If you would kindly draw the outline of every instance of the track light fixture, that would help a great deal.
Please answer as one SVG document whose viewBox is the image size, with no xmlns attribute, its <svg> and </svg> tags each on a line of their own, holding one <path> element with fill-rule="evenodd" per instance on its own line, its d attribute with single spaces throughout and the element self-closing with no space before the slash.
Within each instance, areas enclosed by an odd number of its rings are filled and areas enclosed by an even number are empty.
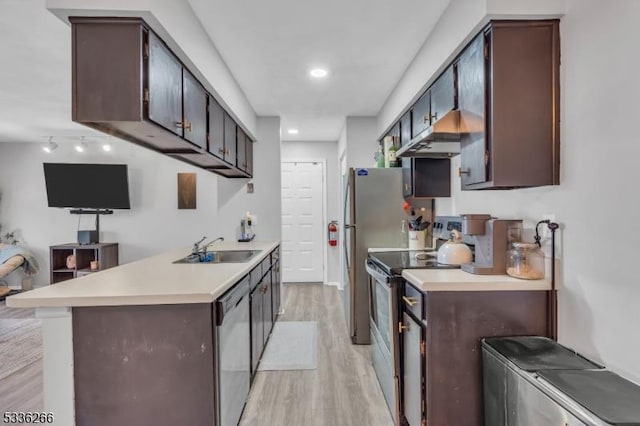
<svg viewBox="0 0 640 426">
<path fill-rule="evenodd" d="M 50 136 L 48 142 L 48 144 L 43 147 L 43 151 L 47 152 L 45 153 L 50 153 L 55 150 L 58 146 L 54 141 L 53 143 L 53 138 L 54 137 Z"/>
</svg>

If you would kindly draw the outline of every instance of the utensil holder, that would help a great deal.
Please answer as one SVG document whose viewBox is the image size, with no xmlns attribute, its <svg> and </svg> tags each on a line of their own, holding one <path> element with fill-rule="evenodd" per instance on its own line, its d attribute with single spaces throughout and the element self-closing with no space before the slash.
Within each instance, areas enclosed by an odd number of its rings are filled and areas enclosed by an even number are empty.
<svg viewBox="0 0 640 426">
<path fill-rule="evenodd" d="M 409 250 L 421 250 L 425 248 L 426 236 L 426 230 L 421 231 L 409 231 L 408 236 Z"/>
</svg>

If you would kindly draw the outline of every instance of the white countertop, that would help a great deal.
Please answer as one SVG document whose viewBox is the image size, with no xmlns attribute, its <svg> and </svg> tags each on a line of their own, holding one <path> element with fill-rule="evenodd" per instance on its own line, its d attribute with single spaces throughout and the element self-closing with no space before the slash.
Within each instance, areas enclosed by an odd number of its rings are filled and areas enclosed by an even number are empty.
<svg viewBox="0 0 640 426">
<path fill-rule="evenodd" d="M 526 280 L 518 279 L 505 275 L 478 275 L 465 272 L 459 269 L 404 269 L 401 276 L 422 291 L 496 291 L 551 290 L 551 283 L 549 278 L 538 280 Z"/>
<path fill-rule="evenodd" d="M 279 241 L 258 242 L 249 243 L 221 242 L 213 244 L 208 250 L 258 250 L 262 251 L 246 263 L 194 264 L 173 264 L 172 262 L 190 254 L 190 248 L 179 249 L 81 277 L 21 293 L 7 298 L 7 307 L 54 307 L 140 305 L 193 303 L 211 303 L 260 263 L 269 253 L 279 245 Z"/>
</svg>

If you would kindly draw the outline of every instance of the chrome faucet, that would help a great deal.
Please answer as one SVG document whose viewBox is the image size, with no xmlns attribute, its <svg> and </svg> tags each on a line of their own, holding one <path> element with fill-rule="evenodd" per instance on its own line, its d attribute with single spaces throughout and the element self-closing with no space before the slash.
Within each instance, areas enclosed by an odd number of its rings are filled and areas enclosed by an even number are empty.
<svg viewBox="0 0 640 426">
<path fill-rule="evenodd" d="M 194 243 L 192 250 L 191 256 L 194 258 L 197 256 L 201 262 L 205 260 L 207 253 L 208 247 L 217 241 L 224 241 L 224 237 L 219 237 L 207 243 L 202 246 L 200 246 L 202 242 L 207 238 L 203 237 L 202 239 Z"/>
<path fill-rule="evenodd" d="M 193 244 L 192 253 L 193 255 L 197 254 L 201 251 L 200 249 L 200 245 L 206 238 L 206 236 L 203 237 L 203 238 Z"/>
<path fill-rule="evenodd" d="M 224 239 L 223 237 L 219 237 L 215 239 L 206 244 L 202 247 L 201 251 L 206 252 L 209 246 L 218 241 L 224 241 Z"/>
</svg>

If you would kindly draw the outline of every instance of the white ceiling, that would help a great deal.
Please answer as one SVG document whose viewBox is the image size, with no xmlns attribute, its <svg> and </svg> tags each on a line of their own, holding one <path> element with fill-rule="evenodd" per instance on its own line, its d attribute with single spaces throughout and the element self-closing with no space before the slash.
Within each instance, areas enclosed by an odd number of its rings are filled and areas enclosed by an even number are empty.
<svg viewBox="0 0 640 426">
<path fill-rule="evenodd" d="M 337 140 L 347 115 L 366 116 L 376 115 L 448 4 L 450 0 L 326 0 L 316 1 L 286 0 L 254 1 L 246 0 L 189 0 L 190 4 L 251 103 L 258 115 L 281 115 L 283 140 Z M 328 67 L 330 76 L 325 80 L 312 80 L 308 75 L 308 69 L 319 66 Z M 286 131 L 289 126 L 299 128 L 299 135 L 289 135 Z"/>
<path fill-rule="evenodd" d="M 246 0 L 188 0 L 258 115 L 281 115 L 283 140 L 337 140 L 347 115 L 375 116 L 429 33 L 450 0 L 325 0 L 317 2 L 294 0 L 251 1 Z M 45 0 L 0 0 L 2 8 L 0 21 L 0 142 L 44 142 L 48 136 L 76 138 L 80 135 L 98 135 L 95 131 L 71 121 L 71 28 L 46 9 Z M 329 77 L 321 81 L 310 79 L 307 71 L 316 65 L 329 68 Z M 299 129 L 299 135 L 289 135 L 286 130 L 291 127 Z"/>
<path fill-rule="evenodd" d="M 68 136 L 93 135 L 98 133 L 71 121 L 71 29 L 46 9 L 44 0 L 0 0 L 2 11 L 0 15 L 0 89 L 0 142 L 45 142 L 48 136 Z"/>
</svg>

